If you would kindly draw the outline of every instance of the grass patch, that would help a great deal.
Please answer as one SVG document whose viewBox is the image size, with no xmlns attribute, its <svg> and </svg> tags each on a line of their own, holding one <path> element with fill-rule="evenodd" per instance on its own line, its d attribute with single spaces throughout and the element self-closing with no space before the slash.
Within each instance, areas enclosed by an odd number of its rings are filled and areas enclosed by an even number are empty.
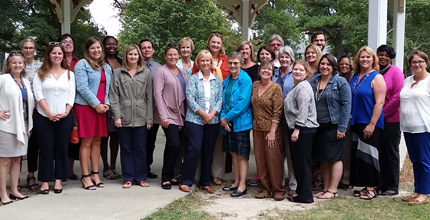
<svg viewBox="0 0 430 220">
<path fill-rule="evenodd" d="M 178 220 L 182 219 L 191 220 L 204 220 L 217 219 L 213 216 L 212 216 L 206 212 L 202 211 L 196 211 L 204 202 L 195 193 L 191 193 L 186 196 L 182 198 L 177 200 L 149 216 L 145 217 L 144 220 Z"/>
</svg>

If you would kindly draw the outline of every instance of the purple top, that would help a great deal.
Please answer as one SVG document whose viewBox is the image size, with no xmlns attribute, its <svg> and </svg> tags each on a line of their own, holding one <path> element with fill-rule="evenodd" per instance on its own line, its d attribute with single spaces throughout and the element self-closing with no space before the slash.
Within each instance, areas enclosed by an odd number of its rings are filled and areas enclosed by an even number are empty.
<svg viewBox="0 0 430 220">
<path fill-rule="evenodd" d="M 397 67 L 393 65 L 387 71 L 383 76 L 386 84 L 386 96 L 384 105 L 383 109 L 384 117 L 385 122 L 389 123 L 400 122 L 399 118 L 400 96 L 400 92 L 403 87 L 404 79 L 404 75 L 401 70 Z"/>
</svg>

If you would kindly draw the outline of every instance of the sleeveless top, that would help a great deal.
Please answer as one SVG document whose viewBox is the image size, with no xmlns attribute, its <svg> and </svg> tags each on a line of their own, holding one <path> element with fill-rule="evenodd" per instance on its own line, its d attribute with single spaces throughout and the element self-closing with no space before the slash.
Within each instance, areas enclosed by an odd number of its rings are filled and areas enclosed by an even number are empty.
<svg viewBox="0 0 430 220">
<path fill-rule="evenodd" d="M 375 77 L 380 72 L 376 71 L 373 71 L 368 74 L 368 76 L 363 76 L 358 82 L 359 73 L 355 73 L 351 79 L 350 84 L 352 95 L 352 112 L 351 125 L 358 123 L 369 124 L 373 113 L 373 109 L 375 105 L 375 101 L 374 94 L 373 90 L 371 86 L 371 83 Z M 383 116 L 383 112 L 382 110 L 375 127 L 384 128 Z"/>
</svg>

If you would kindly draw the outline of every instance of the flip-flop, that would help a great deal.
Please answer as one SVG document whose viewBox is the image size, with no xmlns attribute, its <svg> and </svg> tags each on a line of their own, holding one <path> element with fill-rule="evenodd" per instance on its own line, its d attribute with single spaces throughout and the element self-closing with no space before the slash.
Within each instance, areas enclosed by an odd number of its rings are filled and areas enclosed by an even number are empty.
<svg viewBox="0 0 430 220">
<path fill-rule="evenodd" d="M 126 182 L 125 183 L 122 188 L 127 189 L 131 188 L 132 184 L 132 182 L 128 181 Z"/>
</svg>

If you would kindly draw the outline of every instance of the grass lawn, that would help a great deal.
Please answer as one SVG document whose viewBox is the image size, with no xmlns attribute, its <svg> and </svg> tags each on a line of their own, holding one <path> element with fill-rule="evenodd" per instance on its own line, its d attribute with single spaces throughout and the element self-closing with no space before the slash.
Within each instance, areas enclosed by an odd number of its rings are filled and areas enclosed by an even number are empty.
<svg viewBox="0 0 430 220">
<path fill-rule="evenodd" d="M 350 198 L 338 197 L 329 201 L 322 203 L 319 207 L 303 211 L 291 211 L 278 209 L 268 210 L 252 219 L 302 219 L 306 220 L 323 219 L 331 220 L 340 219 L 379 219 L 383 220 L 406 219 L 430 219 L 430 204 L 415 206 L 410 206 L 405 202 L 401 201 L 401 197 L 384 197 L 380 196 L 372 200 L 368 201 L 355 198 Z M 189 220 L 212 219 L 216 219 L 216 217 L 204 212 L 199 209 L 204 203 L 198 195 L 192 193 L 181 199 L 174 202 L 157 212 L 145 218 L 146 220 L 159 219 L 185 219 Z M 401 189 L 411 192 L 413 191 L 413 179 L 412 164 L 407 156 L 400 175 Z M 226 215 L 226 217 L 235 217 Z"/>
</svg>

